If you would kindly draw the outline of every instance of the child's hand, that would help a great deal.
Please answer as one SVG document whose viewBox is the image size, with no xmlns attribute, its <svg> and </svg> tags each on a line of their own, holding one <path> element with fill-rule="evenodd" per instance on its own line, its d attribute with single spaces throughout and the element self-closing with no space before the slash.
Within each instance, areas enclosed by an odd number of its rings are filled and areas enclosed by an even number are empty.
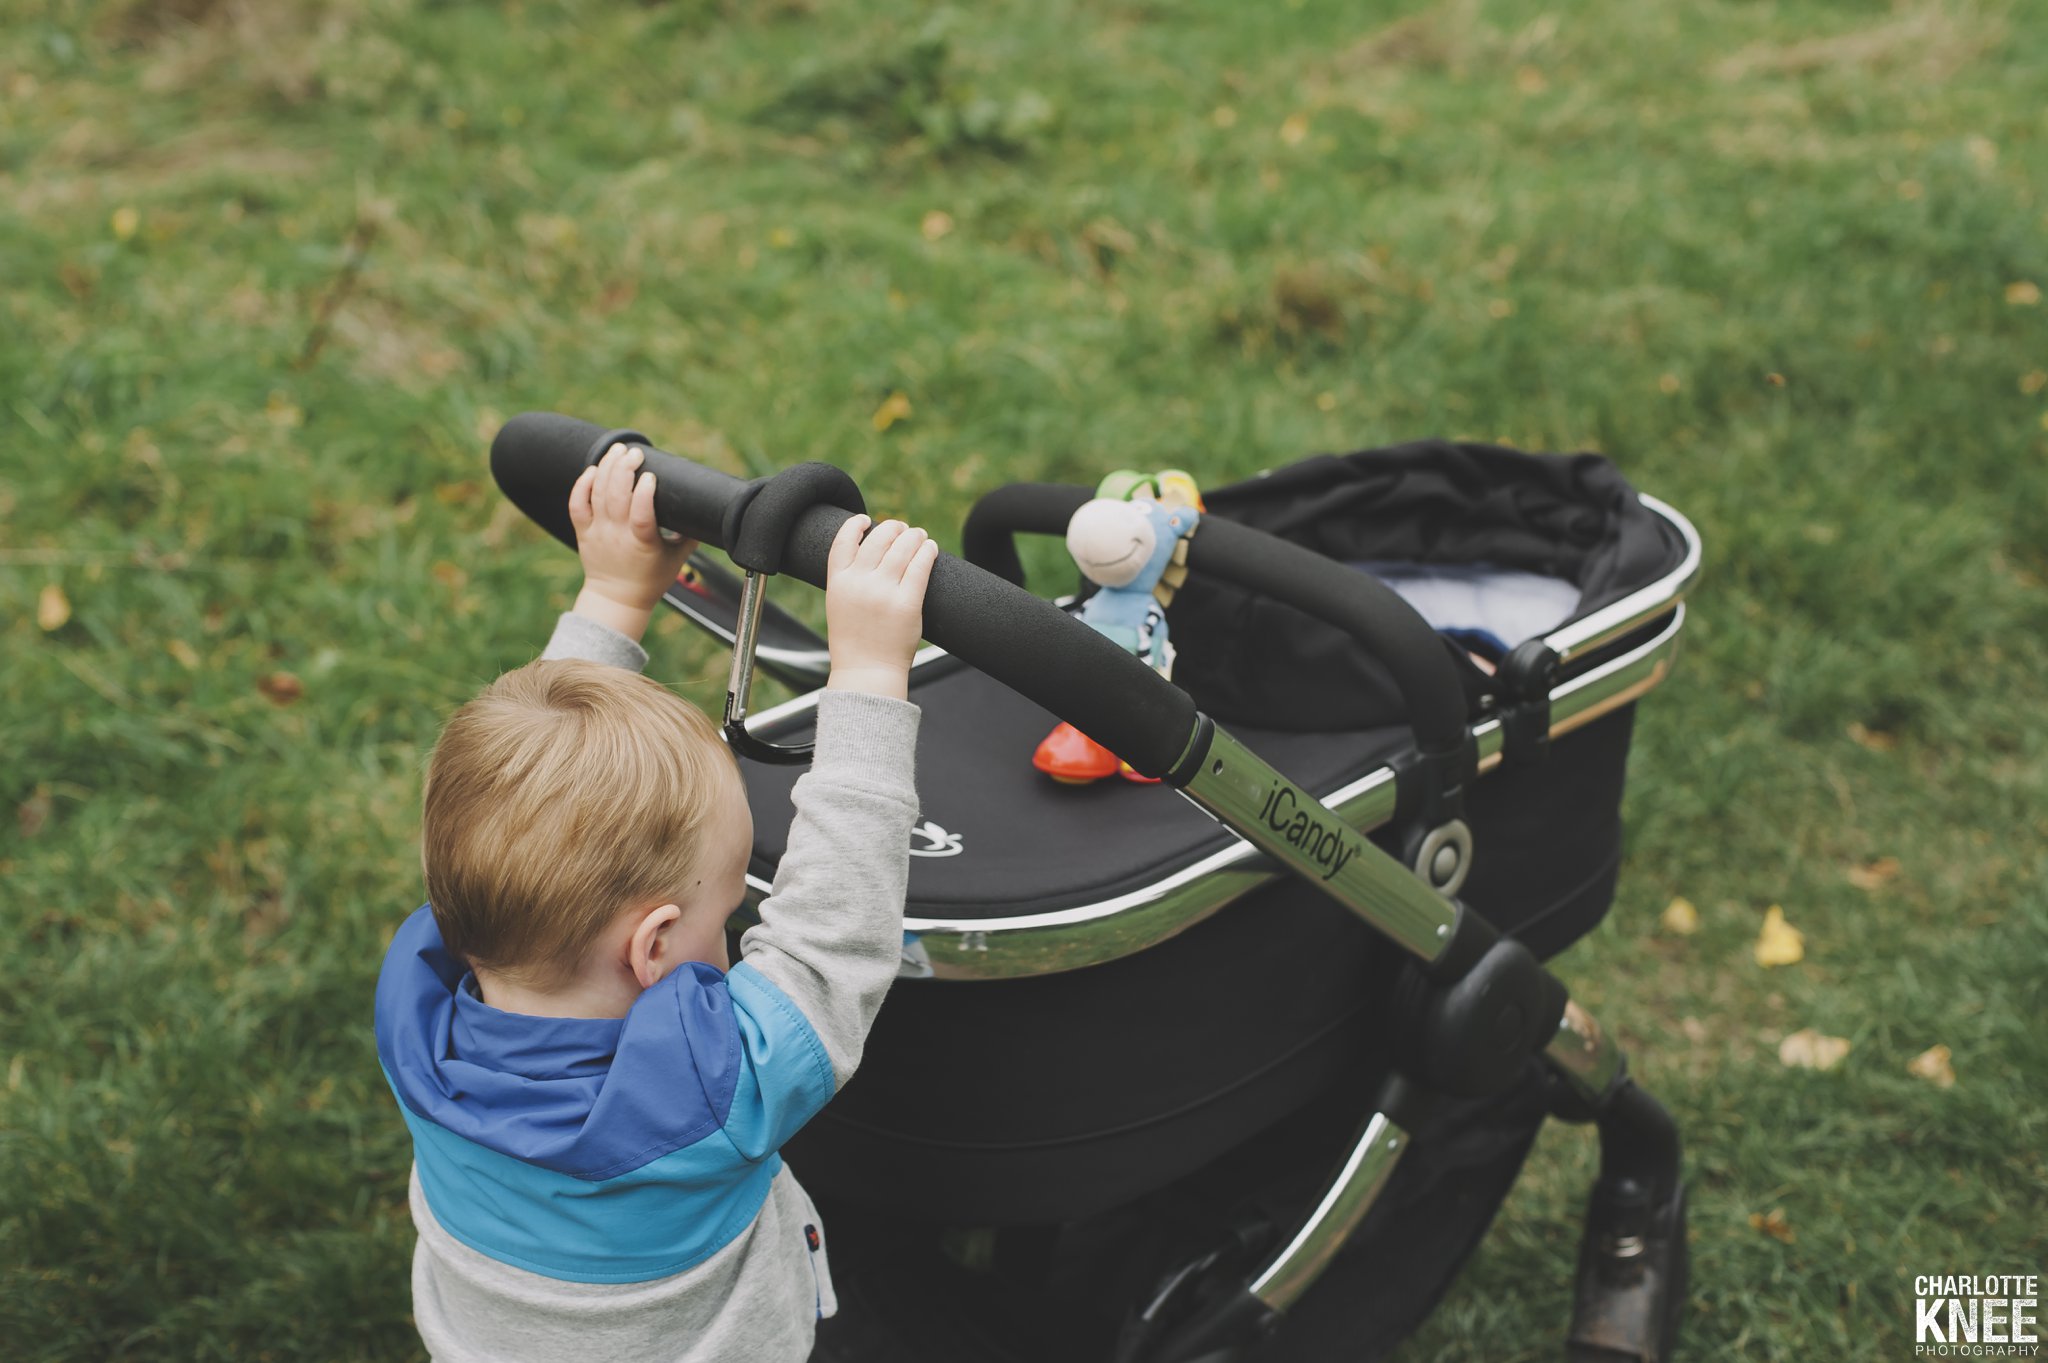
<svg viewBox="0 0 2048 1363">
<path fill-rule="evenodd" d="M 585 470 L 571 489 L 568 508 L 586 578 L 573 609 L 638 641 L 646 628 L 653 609 L 676 579 L 697 542 L 670 537 L 657 527 L 654 510 L 655 479 L 651 472 L 633 476 L 645 458 L 642 449 L 614 443 L 595 465 Z"/>
<path fill-rule="evenodd" d="M 907 698 L 907 673 L 922 631 L 922 605 L 938 546 L 924 531 L 892 519 L 875 526 L 869 517 L 857 514 L 842 525 L 828 553 L 826 598 L 831 669 L 827 688 Z"/>
</svg>

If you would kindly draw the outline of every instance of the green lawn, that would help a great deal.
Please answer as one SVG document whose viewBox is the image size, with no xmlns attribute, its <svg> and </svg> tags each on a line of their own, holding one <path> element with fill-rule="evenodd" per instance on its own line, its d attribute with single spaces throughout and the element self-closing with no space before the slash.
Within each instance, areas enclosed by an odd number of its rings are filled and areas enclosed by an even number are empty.
<svg viewBox="0 0 2048 1363">
<path fill-rule="evenodd" d="M 970 498 L 998 482 L 1178 464 L 1215 483 L 1306 454 L 1439 433 L 1602 452 L 1699 522 L 1710 555 L 1680 672 L 1643 710 L 1628 802 L 1633 836 L 1614 918 L 1561 964 L 1677 1113 L 1689 1140 L 1695 1261 L 1688 1358 L 1910 1358 L 1914 1273 L 2040 1273 L 2048 1264 L 2048 684 L 2048 18 L 2027 0 L 1450 0 L 1438 4 L 1070 3 L 403 3 L 399 0 L 0 1 L 0 804 L 0 1353 L 17 1360 L 399 1358 L 409 1351 L 405 1140 L 369 1044 L 370 992 L 385 935 L 418 900 L 417 771 L 442 715 L 488 677 L 533 655 L 574 582 L 575 562 L 496 499 L 483 450 L 503 415 L 545 406 L 652 431 L 671 448 L 740 473 L 818 457 L 851 469 L 876 505 L 953 536 Z M 1493 1232 L 1408 1358 L 1548 1359 L 1562 1330 L 1590 1136 L 1552 1128 Z M 654 640 L 657 674 L 708 698 L 719 656 L 671 619 Z M 1750 950 L 1770 904 L 1807 934 L 1804 962 L 1765 971 Z M 1807 1026 L 1851 1043 L 1833 1071 L 1786 1069 L 1778 1042 Z M 1907 1072 L 1935 1044 L 1953 1051 L 1953 1088 Z M 1693 936 L 1659 926 L 1674 895 L 1698 906 Z"/>
</svg>

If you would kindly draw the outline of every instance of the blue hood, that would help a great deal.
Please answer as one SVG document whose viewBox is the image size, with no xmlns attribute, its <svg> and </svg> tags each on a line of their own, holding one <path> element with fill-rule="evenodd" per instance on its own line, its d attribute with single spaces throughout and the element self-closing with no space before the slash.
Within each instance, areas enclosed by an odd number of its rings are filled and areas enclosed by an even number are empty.
<svg viewBox="0 0 2048 1363">
<path fill-rule="evenodd" d="M 622 1019 L 554 1018 L 509 1013 L 490 1006 L 477 994 L 473 975 L 447 950 L 428 907 L 409 915 L 388 950 L 376 991 L 375 1026 L 379 1059 L 399 1099 L 413 1114 L 487 1149 L 577 1178 L 597 1181 L 630 1171 L 717 1131 L 726 1121 L 743 1057 L 725 974 L 707 963 L 688 963 L 642 994 Z"/>
</svg>

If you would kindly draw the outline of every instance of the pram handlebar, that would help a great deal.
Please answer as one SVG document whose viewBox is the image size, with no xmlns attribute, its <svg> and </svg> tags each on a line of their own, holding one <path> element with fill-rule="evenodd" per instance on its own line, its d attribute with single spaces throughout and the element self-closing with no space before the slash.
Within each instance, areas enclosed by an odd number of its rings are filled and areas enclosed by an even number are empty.
<svg viewBox="0 0 2048 1363">
<path fill-rule="evenodd" d="M 1404 600 L 1372 575 L 1354 571 L 1319 553 L 1217 515 L 1204 518 L 1189 541 L 1188 569 L 1280 601 L 1352 635 L 1393 677 L 1422 752 L 1444 753 L 1456 750 L 1466 739 L 1467 706 L 1450 644 Z M 966 559 L 1021 587 L 1024 578 L 1013 535 L 1022 532 L 1062 536 L 1073 513 L 1095 494 L 1085 487 L 1056 484 L 1015 484 L 990 491 L 971 508 L 962 532 Z"/>
<path fill-rule="evenodd" d="M 924 637 L 1082 730 L 1146 775 L 1164 775 L 1182 757 L 1197 729 L 1197 712 L 1191 699 L 1131 654 L 1048 602 L 963 560 L 942 552 L 934 566 L 924 606 Z M 500 488 L 521 510 L 567 545 L 576 541 L 567 513 L 567 495 L 576 478 L 614 438 L 628 438 L 646 450 L 645 468 L 656 476 L 655 512 L 660 525 L 724 550 L 727 512 L 750 485 L 745 481 L 660 450 L 636 433 L 609 431 L 592 423 L 553 413 L 529 412 L 510 419 L 492 442 L 491 467 Z M 822 588 L 828 545 L 849 513 L 837 507 L 817 505 L 797 518 L 783 551 L 782 572 Z"/>
</svg>

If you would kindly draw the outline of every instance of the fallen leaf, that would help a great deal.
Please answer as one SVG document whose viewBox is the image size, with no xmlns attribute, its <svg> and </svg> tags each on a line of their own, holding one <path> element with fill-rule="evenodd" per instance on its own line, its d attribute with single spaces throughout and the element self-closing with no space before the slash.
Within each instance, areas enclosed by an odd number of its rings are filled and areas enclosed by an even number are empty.
<svg viewBox="0 0 2048 1363">
<path fill-rule="evenodd" d="M 1953 1087 L 1957 1080 L 1952 1065 L 1952 1053 L 1949 1047 L 1943 1044 L 1936 1044 L 1909 1062 L 1907 1069 L 1910 1074 L 1944 1089 Z"/>
<path fill-rule="evenodd" d="M 909 399 L 900 390 L 892 393 L 875 409 L 872 419 L 873 429 L 878 432 L 885 432 L 895 424 L 910 417 L 913 409 Z"/>
<path fill-rule="evenodd" d="M 1766 968 L 1797 963 L 1804 958 L 1804 935 L 1786 921 L 1782 908 L 1774 904 L 1769 907 L 1754 947 L 1754 956 L 1758 965 Z"/>
<path fill-rule="evenodd" d="M 2034 306 L 2039 304 L 2042 296 L 2040 286 L 2030 281 L 2017 281 L 2008 285 L 2004 292 L 2005 301 L 2011 306 Z"/>
<path fill-rule="evenodd" d="M 44 632 L 53 632 L 61 628 L 71 617 L 72 609 L 68 598 L 60 585 L 53 582 L 44 586 L 39 594 L 36 615 L 38 625 Z"/>
<path fill-rule="evenodd" d="M 1548 87 L 1547 79 L 1539 68 L 1529 65 L 1524 65 L 1517 68 L 1514 79 L 1517 90 L 1523 95 L 1531 96 L 1543 93 Z"/>
<path fill-rule="evenodd" d="M 2021 393 L 2029 395 L 2037 393 L 2048 387 L 2048 371 L 2036 369 L 2029 371 L 2020 378 L 2018 386 Z"/>
<path fill-rule="evenodd" d="M 1773 1208 L 1770 1212 L 1763 1214 L 1751 1213 L 1748 1218 L 1750 1226 L 1761 1233 L 1788 1245 L 1795 1242 L 1796 1236 L 1781 1208 Z"/>
<path fill-rule="evenodd" d="M 140 213 L 132 206 L 124 205 L 114 210 L 110 219 L 110 228 L 113 234 L 118 240 L 127 241 L 135 236 L 140 226 Z"/>
<path fill-rule="evenodd" d="M 1902 866 L 1896 857 L 1886 856 L 1873 861 L 1863 866 L 1851 867 L 1846 873 L 1846 877 L 1853 886 L 1866 891 L 1874 891 L 1895 878 Z"/>
<path fill-rule="evenodd" d="M 1306 137 L 1309 130 L 1309 119 L 1305 114 L 1297 113 L 1288 117 L 1281 126 L 1279 134 L 1281 142 L 1290 146 L 1299 145 Z"/>
<path fill-rule="evenodd" d="M 1851 722 L 1846 728 L 1845 732 L 1850 739 L 1869 750 L 1876 752 L 1890 752 L 1897 747 L 1897 739 L 1894 734 L 1880 730 L 1873 730 L 1858 722 Z"/>
<path fill-rule="evenodd" d="M 1238 116 L 1234 108 L 1227 106 L 1219 106 L 1211 113 L 1211 121 L 1214 126 L 1220 129 L 1227 129 L 1233 127 L 1238 120 Z"/>
<path fill-rule="evenodd" d="M 176 661 L 189 670 L 197 670 L 201 661 L 197 652 L 189 642 L 181 638 L 172 638 L 165 643 L 166 650 Z"/>
<path fill-rule="evenodd" d="M 1825 1035 L 1812 1028 L 1804 1028 L 1785 1037 L 1779 1047 L 1779 1059 L 1787 1067 L 1827 1071 L 1839 1065 L 1851 1049 L 1851 1042 L 1845 1038 Z"/>
<path fill-rule="evenodd" d="M 933 209 L 925 214 L 921 223 L 921 232 L 926 240 L 935 241 L 942 239 L 954 230 L 955 222 L 951 215 L 942 210 Z"/>
<path fill-rule="evenodd" d="M 1678 936 L 1691 936 L 1699 930 L 1700 920 L 1696 907 L 1688 900 L 1682 897 L 1674 897 L 1663 912 L 1661 922 L 1665 931 Z"/>
<path fill-rule="evenodd" d="M 1659 377 L 1657 385 L 1660 391 L 1667 395 L 1675 395 L 1680 391 L 1682 386 L 1681 381 L 1675 373 L 1666 372 Z"/>
<path fill-rule="evenodd" d="M 303 684 L 297 676 L 287 671 L 276 671 L 259 678 L 257 682 L 257 689 L 274 703 L 281 706 L 290 705 L 302 697 L 304 690 Z"/>
<path fill-rule="evenodd" d="M 1697 1045 L 1705 1043 L 1709 1039 L 1710 1031 L 1701 1020 L 1693 1016 L 1687 1016 L 1680 1021 L 1680 1029 L 1689 1041 Z"/>
</svg>

